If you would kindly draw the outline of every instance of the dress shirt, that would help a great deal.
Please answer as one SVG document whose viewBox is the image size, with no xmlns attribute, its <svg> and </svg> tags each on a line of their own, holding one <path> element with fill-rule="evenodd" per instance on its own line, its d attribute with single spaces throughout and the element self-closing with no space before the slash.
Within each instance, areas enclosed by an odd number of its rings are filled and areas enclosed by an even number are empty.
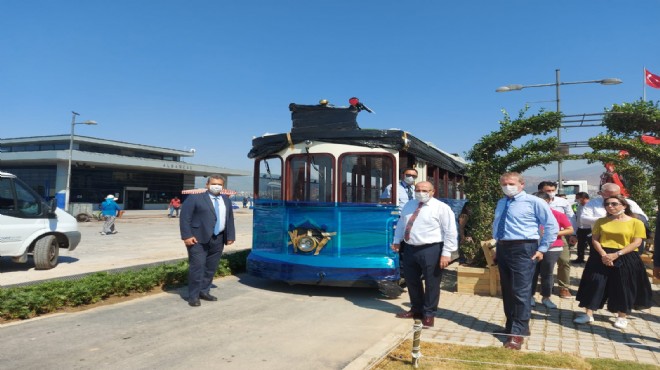
<svg viewBox="0 0 660 370">
<path fill-rule="evenodd" d="M 399 181 L 397 185 L 397 203 L 400 208 L 404 208 L 403 207 L 409 200 L 414 199 L 414 196 L 411 198 L 409 198 L 408 193 L 408 188 L 410 188 L 412 194 L 414 195 L 414 189 L 414 185 L 408 185 L 403 181 Z M 392 186 L 390 183 L 384 190 L 380 197 L 382 199 L 391 199 Z"/>
<path fill-rule="evenodd" d="M 504 235 L 502 240 L 528 240 L 533 239 L 540 240 L 538 250 L 540 252 L 545 253 L 556 239 L 559 231 L 559 226 L 548 205 L 545 201 L 533 195 L 528 194 L 524 191 L 522 191 L 514 197 L 510 204 L 506 214 Z M 505 196 L 498 201 L 495 211 L 495 217 L 493 225 L 492 235 L 496 240 L 497 230 L 507 199 Z M 539 228 L 542 225 L 544 229 L 544 233 L 540 237 Z"/>
<path fill-rule="evenodd" d="M 559 197 L 555 196 L 549 204 L 550 208 L 563 213 L 568 217 L 574 230 L 576 230 L 577 226 L 575 222 L 575 214 L 571 206 L 570 202 L 566 199 Z"/>
<path fill-rule="evenodd" d="M 581 220 L 581 216 L 584 208 L 584 205 L 578 204 L 577 209 L 575 216 L 575 217 L 577 229 L 591 229 L 591 225 L 586 224 Z"/>
<path fill-rule="evenodd" d="M 221 195 L 217 195 L 219 205 L 220 221 L 220 232 L 223 232 L 225 230 L 226 222 L 226 214 L 227 212 L 224 200 L 222 196 Z M 214 198 L 216 198 L 217 197 L 209 192 L 206 192 L 209 194 L 212 204 L 214 204 Z M 215 211 L 215 206 L 214 209 Z"/>
<path fill-rule="evenodd" d="M 580 222 L 583 228 L 592 228 L 596 220 L 603 217 L 607 216 L 607 213 L 604 207 L 603 202 L 604 201 L 602 197 L 598 197 L 596 198 L 590 199 L 588 203 L 583 207 L 582 212 L 580 216 Z M 648 217 L 637 203 L 630 199 L 626 198 L 630 209 L 632 213 L 640 215 L 645 218 L 646 221 L 648 221 Z"/>
<path fill-rule="evenodd" d="M 419 213 L 412 226 L 410 233 L 410 240 L 405 240 L 406 243 L 412 246 L 443 242 L 442 256 L 449 257 L 458 247 L 457 239 L 458 235 L 457 231 L 455 215 L 449 206 L 435 198 L 431 198 L 427 203 L 422 206 Z M 412 215 L 418 207 L 419 201 L 415 200 L 411 200 L 404 205 L 395 231 L 394 240 L 394 244 L 400 244 L 403 239 L 406 226 Z"/>
</svg>

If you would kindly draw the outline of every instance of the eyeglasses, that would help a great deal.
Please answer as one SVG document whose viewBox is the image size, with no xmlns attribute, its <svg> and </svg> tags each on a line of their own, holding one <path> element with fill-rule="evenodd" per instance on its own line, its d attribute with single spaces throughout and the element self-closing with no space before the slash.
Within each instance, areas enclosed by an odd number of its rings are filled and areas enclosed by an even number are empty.
<svg viewBox="0 0 660 370">
<path fill-rule="evenodd" d="M 621 205 L 621 203 L 617 202 L 608 202 L 604 203 L 604 206 L 611 206 L 615 207 Z"/>
</svg>

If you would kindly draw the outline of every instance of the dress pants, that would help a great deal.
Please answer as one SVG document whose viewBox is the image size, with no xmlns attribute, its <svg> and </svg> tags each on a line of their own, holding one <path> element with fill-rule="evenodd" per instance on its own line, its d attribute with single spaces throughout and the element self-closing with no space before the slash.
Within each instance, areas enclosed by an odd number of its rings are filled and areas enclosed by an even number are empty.
<svg viewBox="0 0 660 370">
<path fill-rule="evenodd" d="M 563 288 L 570 289 L 570 252 L 568 243 L 564 242 L 564 245 L 559 257 L 557 264 L 557 279 L 559 287 Z"/>
<path fill-rule="evenodd" d="M 188 248 L 189 265 L 188 282 L 189 300 L 194 300 L 198 298 L 200 293 L 209 293 L 211 284 L 218 267 L 224 247 L 223 232 L 216 236 L 212 237 L 208 243 L 197 243 Z"/>
<path fill-rule="evenodd" d="M 504 312 L 506 317 L 506 323 L 505 328 L 508 333 L 515 335 L 522 336 L 529 332 L 529 321 L 531 317 L 532 278 L 536 267 L 536 262 L 531 259 L 538 247 L 538 241 L 531 241 L 527 242 L 521 242 L 514 244 L 504 244 L 498 241 L 496 252 L 498 266 L 500 274 L 500 279 L 503 301 Z"/>
<path fill-rule="evenodd" d="M 434 317 L 437 311 L 440 295 L 440 285 L 443 270 L 439 266 L 443 243 L 439 243 L 427 244 L 423 246 L 414 246 L 404 243 L 405 252 L 404 250 L 405 257 L 403 261 L 407 287 L 409 296 L 411 303 L 411 312 L 427 317 Z"/>
<path fill-rule="evenodd" d="M 585 261 L 585 255 L 586 247 L 589 246 L 589 251 L 591 255 L 593 250 L 591 234 L 592 234 L 591 228 L 578 228 L 576 234 L 578 242 L 577 243 L 577 261 Z"/>
</svg>

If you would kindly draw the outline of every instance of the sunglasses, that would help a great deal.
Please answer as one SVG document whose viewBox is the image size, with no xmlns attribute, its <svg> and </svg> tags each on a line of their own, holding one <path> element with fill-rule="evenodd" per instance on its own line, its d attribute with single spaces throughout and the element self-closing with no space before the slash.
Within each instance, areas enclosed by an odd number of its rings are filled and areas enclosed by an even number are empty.
<svg viewBox="0 0 660 370">
<path fill-rule="evenodd" d="M 611 206 L 615 207 L 621 205 L 621 203 L 615 202 L 607 202 L 603 204 L 606 206 Z"/>
</svg>

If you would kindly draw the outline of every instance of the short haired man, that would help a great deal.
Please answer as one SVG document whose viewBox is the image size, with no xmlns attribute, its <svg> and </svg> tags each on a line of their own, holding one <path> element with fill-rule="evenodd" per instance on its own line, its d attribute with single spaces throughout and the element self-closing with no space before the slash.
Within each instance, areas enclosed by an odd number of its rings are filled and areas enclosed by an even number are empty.
<svg viewBox="0 0 660 370">
<path fill-rule="evenodd" d="M 395 317 L 402 318 L 417 318 L 422 319 L 423 328 L 433 327 L 435 315 L 437 311 L 440 297 L 440 284 L 443 270 L 448 266 L 451 260 L 451 253 L 457 250 L 458 246 L 455 214 L 448 205 L 433 197 L 434 191 L 432 183 L 424 181 L 415 185 L 415 199 L 406 203 L 402 210 L 395 232 L 392 249 L 398 251 L 403 248 L 405 255 L 403 265 L 406 282 L 411 303 L 410 311 L 398 313 Z"/>
<path fill-rule="evenodd" d="M 233 244 L 235 240 L 235 229 L 232 203 L 222 192 L 224 185 L 224 180 L 220 175 L 209 176 L 206 186 L 207 191 L 200 194 L 190 194 L 181 206 L 180 227 L 181 238 L 187 249 L 189 261 L 188 286 L 189 295 L 188 300 L 189 305 L 193 307 L 200 306 L 200 299 L 208 301 L 217 301 L 217 297 L 210 294 L 210 287 L 221 258 L 224 246 Z"/>
<path fill-rule="evenodd" d="M 418 176 L 418 172 L 413 168 L 407 168 L 402 171 L 400 180 L 397 184 L 397 204 L 399 208 L 403 208 L 406 203 L 414 198 L 414 188 L 415 182 Z M 388 184 L 383 191 L 380 197 L 381 200 L 392 200 L 392 184 Z"/>
<path fill-rule="evenodd" d="M 578 192 L 575 196 L 577 207 L 575 219 L 575 223 L 577 228 L 576 232 L 577 242 L 577 258 L 571 263 L 577 264 L 581 264 L 585 263 L 585 255 L 586 247 L 589 246 L 590 255 L 593 250 L 593 246 L 591 236 L 591 225 L 584 224 L 580 217 L 582 213 L 585 205 L 589 202 L 590 198 L 589 194 L 585 192 Z"/>
<path fill-rule="evenodd" d="M 568 243 L 565 243 L 557 263 L 557 280 L 559 287 L 558 294 L 560 298 L 571 298 L 572 296 L 569 289 L 570 287 L 570 252 Z M 557 183 L 550 181 L 543 181 L 538 184 L 538 190 L 550 194 L 551 200 L 549 204 L 550 208 L 565 214 L 569 219 L 573 225 L 574 223 L 574 212 L 568 200 L 557 196 Z M 573 228 L 575 231 L 575 224 Z"/>
<path fill-rule="evenodd" d="M 543 259 L 544 254 L 556 239 L 559 231 L 559 226 L 546 202 L 535 196 L 528 194 L 524 191 L 524 178 L 518 172 L 508 172 L 501 175 L 500 180 L 501 189 L 505 196 L 498 201 L 495 211 L 492 235 L 497 241 L 496 257 L 499 269 L 504 311 L 506 318 L 504 333 L 509 336 L 503 347 L 510 349 L 520 350 L 524 341 L 523 336 L 529 335 L 529 322 L 531 315 L 532 280 L 537 262 Z M 539 229 L 542 225 L 544 232 L 540 236 Z"/>
</svg>

